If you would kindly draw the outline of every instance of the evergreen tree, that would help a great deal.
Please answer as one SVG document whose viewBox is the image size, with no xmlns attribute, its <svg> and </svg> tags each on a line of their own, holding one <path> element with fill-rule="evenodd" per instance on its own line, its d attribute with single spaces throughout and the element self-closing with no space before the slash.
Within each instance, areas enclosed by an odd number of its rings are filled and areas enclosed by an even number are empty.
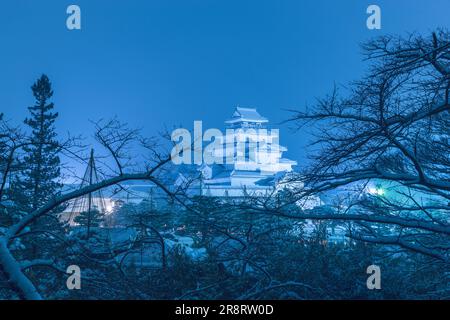
<svg viewBox="0 0 450 320">
<path fill-rule="evenodd" d="M 74 222 L 78 223 L 79 225 L 87 227 L 88 225 L 91 227 L 99 227 L 102 222 L 103 222 L 104 216 L 104 215 L 100 213 L 98 209 L 94 208 L 89 212 L 90 211 L 84 211 L 79 214 L 79 215 L 75 217 Z"/>
<path fill-rule="evenodd" d="M 30 143 L 24 148 L 25 154 L 23 159 L 24 169 L 21 176 L 16 177 L 13 193 L 14 193 L 18 207 L 25 212 L 29 212 L 35 210 L 57 195 L 62 186 L 57 180 L 60 176 L 60 159 L 58 155 L 60 149 L 56 140 L 56 135 L 54 124 L 58 114 L 53 112 L 54 104 L 49 101 L 53 94 L 51 83 L 46 75 L 42 75 L 31 87 L 34 96 L 36 100 L 35 105 L 28 108 L 32 116 L 23 122 L 31 128 Z"/>
</svg>

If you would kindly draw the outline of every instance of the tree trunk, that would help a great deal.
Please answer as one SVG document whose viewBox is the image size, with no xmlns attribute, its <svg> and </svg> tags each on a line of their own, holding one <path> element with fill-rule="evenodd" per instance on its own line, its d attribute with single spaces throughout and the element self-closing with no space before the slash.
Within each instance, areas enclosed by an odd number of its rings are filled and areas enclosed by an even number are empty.
<svg viewBox="0 0 450 320">
<path fill-rule="evenodd" d="M 7 246 L 6 240 L 0 238 L 0 264 L 8 280 L 8 282 L 12 289 L 16 291 L 22 298 L 30 300 L 41 300 L 42 298 L 34 285 L 27 277 L 23 272 L 21 267 L 10 251 Z"/>
</svg>

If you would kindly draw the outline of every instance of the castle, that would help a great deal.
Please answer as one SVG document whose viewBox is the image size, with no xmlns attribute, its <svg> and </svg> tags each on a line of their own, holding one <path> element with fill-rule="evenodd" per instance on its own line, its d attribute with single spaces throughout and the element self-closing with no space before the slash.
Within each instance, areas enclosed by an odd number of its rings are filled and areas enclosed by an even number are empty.
<svg viewBox="0 0 450 320">
<path fill-rule="evenodd" d="M 240 197 L 246 195 L 263 196 L 273 192 L 276 181 L 286 174 L 293 171 L 292 167 L 298 162 L 283 157 L 283 152 L 287 151 L 286 147 L 279 145 L 279 130 L 269 128 L 267 119 L 259 114 L 255 108 L 236 107 L 232 117 L 225 121 L 227 132 L 218 143 L 219 147 L 211 150 L 211 156 L 216 159 L 227 159 L 227 161 L 218 161 L 212 164 L 201 164 L 197 169 L 200 173 L 200 180 L 190 185 L 190 191 L 199 195 L 219 197 Z M 181 171 L 175 185 L 181 185 L 190 179 Z"/>
</svg>

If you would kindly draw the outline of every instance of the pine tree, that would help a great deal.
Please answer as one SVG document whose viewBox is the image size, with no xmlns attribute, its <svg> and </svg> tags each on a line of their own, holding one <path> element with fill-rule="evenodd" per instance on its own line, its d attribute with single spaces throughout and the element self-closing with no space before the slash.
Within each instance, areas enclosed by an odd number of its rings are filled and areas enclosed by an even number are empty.
<svg viewBox="0 0 450 320">
<path fill-rule="evenodd" d="M 78 216 L 75 217 L 74 222 L 75 222 L 82 226 L 88 227 L 99 227 L 103 221 L 104 217 L 104 215 L 100 213 L 99 209 L 94 208 L 89 212 L 90 211 L 85 211 L 81 212 Z"/>
<path fill-rule="evenodd" d="M 54 104 L 49 101 L 53 94 L 51 83 L 46 75 L 42 75 L 31 87 L 34 96 L 36 100 L 35 105 L 28 108 L 32 116 L 23 122 L 31 128 L 30 143 L 24 148 L 25 154 L 23 159 L 24 169 L 21 176 L 17 177 L 14 186 L 15 199 L 19 208 L 25 212 L 29 212 L 37 209 L 59 193 L 62 186 L 57 180 L 60 176 L 60 159 L 58 155 L 60 149 L 56 140 L 56 135 L 54 124 L 58 114 L 53 112 Z"/>
</svg>

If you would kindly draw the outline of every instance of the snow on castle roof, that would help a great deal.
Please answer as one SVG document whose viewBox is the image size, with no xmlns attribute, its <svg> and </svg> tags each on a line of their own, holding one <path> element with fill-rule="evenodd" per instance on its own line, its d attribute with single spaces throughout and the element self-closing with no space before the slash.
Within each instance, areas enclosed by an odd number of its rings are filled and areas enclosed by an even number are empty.
<svg viewBox="0 0 450 320">
<path fill-rule="evenodd" d="M 224 122 L 230 124 L 231 124 L 239 122 L 250 122 L 267 123 L 268 121 L 265 117 L 261 116 L 257 111 L 256 108 L 252 108 L 236 107 L 231 119 L 230 119 Z"/>
</svg>

